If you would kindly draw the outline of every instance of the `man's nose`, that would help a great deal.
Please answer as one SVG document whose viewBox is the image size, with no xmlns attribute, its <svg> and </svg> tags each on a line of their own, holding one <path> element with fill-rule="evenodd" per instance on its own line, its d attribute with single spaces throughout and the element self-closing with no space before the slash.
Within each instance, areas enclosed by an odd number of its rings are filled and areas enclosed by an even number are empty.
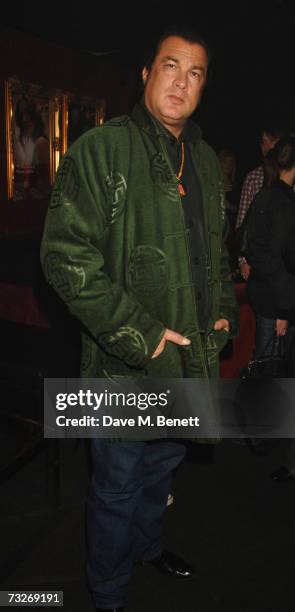
<svg viewBox="0 0 295 612">
<path fill-rule="evenodd" d="M 183 89 L 185 89 L 187 85 L 187 74 L 184 72 L 178 74 L 175 80 L 175 85 L 180 88 Z"/>
</svg>

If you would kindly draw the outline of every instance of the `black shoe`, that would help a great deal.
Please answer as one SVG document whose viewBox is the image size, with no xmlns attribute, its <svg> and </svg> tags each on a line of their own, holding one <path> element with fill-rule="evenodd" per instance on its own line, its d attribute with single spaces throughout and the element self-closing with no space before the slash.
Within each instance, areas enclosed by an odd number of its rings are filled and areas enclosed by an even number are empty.
<svg viewBox="0 0 295 612">
<path fill-rule="evenodd" d="M 271 475 L 272 480 L 279 483 L 282 483 L 295 481 L 295 475 L 291 472 L 290 472 L 288 468 L 284 466 L 281 466 L 281 467 L 274 471 Z"/>
<path fill-rule="evenodd" d="M 143 562 L 143 564 L 148 563 L 152 565 L 161 572 L 166 575 L 178 579 L 187 579 L 192 578 L 195 574 L 195 569 L 178 556 L 171 552 L 164 550 L 159 556 L 153 559 Z"/>
</svg>

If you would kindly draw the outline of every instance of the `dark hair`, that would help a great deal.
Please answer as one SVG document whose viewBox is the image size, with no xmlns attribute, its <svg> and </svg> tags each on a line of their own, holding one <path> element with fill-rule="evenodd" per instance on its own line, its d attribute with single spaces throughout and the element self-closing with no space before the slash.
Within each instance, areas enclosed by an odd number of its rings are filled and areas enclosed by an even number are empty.
<svg viewBox="0 0 295 612">
<path fill-rule="evenodd" d="M 286 128 L 285 130 L 283 126 L 277 124 L 273 124 L 269 123 L 270 124 L 265 124 L 261 129 L 261 135 L 264 133 L 270 136 L 274 139 L 279 139 L 283 138 L 286 133 Z"/>
<path fill-rule="evenodd" d="M 264 178 L 264 186 L 270 186 L 279 179 L 279 170 L 277 162 L 277 158 L 275 148 L 269 150 L 263 160 Z"/>
<path fill-rule="evenodd" d="M 211 55 L 209 47 L 203 36 L 194 30 L 183 27 L 171 27 L 165 31 L 150 43 L 148 48 L 146 48 L 143 54 L 143 66 L 150 70 L 153 64 L 163 42 L 168 38 L 173 36 L 181 38 L 191 43 L 198 44 L 204 48 L 206 52 L 209 65 L 211 59 Z"/>
<path fill-rule="evenodd" d="M 279 170 L 290 170 L 295 164 L 295 136 L 290 136 L 277 141 L 279 142 L 275 145 L 275 149 L 277 156 L 277 161 Z"/>
<path fill-rule="evenodd" d="M 270 150 L 265 157 L 264 162 L 265 184 L 269 186 L 279 178 L 280 171 L 285 170 L 289 170 L 295 166 L 295 136 L 288 136 L 278 141 L 273 149 Z"/>
<path fill-rule="evenodd" d="M 218 154 L 219 159 L 223 160 L 229 158 L 234 158 L 236 161 L 236 155 L 234 151 L 232 149 L 228 148 L 224 148 L 220 150 Z"/>
</svg>

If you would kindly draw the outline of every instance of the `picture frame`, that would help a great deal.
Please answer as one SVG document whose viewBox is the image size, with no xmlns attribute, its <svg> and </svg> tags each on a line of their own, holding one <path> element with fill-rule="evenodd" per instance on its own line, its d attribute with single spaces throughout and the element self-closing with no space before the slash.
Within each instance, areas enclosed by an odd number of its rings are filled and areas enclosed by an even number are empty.
<svg viewBox="0 0 295 612">
<path fill-rule="evenodd" d="M 8 199 L 14 202 L 29 199 L 37 200 L 49 197 L 59 162 L 62 155 L 66 151 L 65 133 L 65 96 L 60 92 L 50 91 L 40 85 L 22 81 L 16 77 L 11 77 L 5 83 L 6 144 L 7 158 L 7 191 Z"/>
<path fill-rule="evenodd" d="M 104 99 L 95 100 L 95 99 L 88 97 L 79 97 L 69 92 L 66 97 L 66 148 L 68 148 L 84 133 L 90 129 L 103 124 L 105 117 L 105 113 L 106 103 Z"/>
<path fill-rule="evenodd" d="M 59 92 L 51 96 L 49 104 L 50 114 L 49 113 L 50 119 L 49 123 L 50 129 L 50 155 L 51 177 L 51 183 L 53 184 L 61 158 L 67 150 L 67 144 L 66 135 L 67 133 L 66 120 L 67 98 L 63 93 Z"/>
</svg>

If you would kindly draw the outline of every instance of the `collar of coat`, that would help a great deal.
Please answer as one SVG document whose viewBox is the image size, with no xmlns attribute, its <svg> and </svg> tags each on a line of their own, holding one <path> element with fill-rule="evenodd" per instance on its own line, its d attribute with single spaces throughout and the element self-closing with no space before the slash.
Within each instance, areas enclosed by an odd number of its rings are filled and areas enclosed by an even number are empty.
<svg viewBox="0 0 295 612">
<path fill-rule="evenodd" d="M 164 136 L 168 139 L 177 140 L 170 131 L 166 129 L 149 111 L 144 104 L 143 99 L 142 101 L 136 104 L 131 114 L 132 120 L 144 131 L 148 133 L 152 136 Z M 188 141 L 194 143 L 200 142 L 201 137 L 201 130 L 197 124 L 190 119 L 188 119 L 181 135 L 181 140 Z"/>
</svg>

